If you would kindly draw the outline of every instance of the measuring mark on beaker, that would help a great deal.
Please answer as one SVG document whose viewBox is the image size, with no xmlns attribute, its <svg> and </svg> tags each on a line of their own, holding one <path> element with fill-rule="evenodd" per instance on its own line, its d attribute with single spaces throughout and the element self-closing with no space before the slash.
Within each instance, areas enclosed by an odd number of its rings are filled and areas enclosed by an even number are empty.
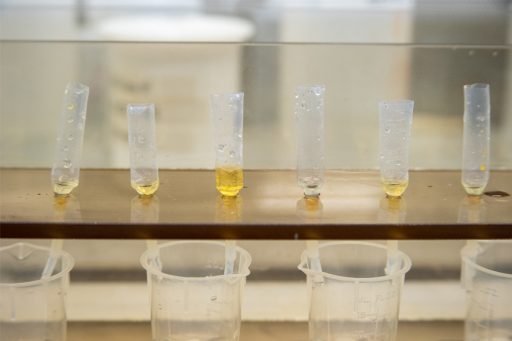
<svg viewBox="0 0 512 341">
<path fill-rule="evenodd" d="M 11 321 L 15 321 L 16 319 L 16 300 L 15 289 L 14 287 L 10 287 L 11 295 L 10 293 L 11 301 L 11 315 L 10 317 Z"/>
<path fill-rule="evenodd" d="M 475 323 L 478 329 L 486 331 L 490 328 L 490 324 L 493 319 L 494 312 L 493 309 L 493 305 L 495 300 L 500 299 L 496 289 L 487 287 L 483 287 L 476 290 L 474 295 L 471 296 L 471 301 L 472 303 L 478 311 L 476 318 L 477 321 Z"/>
<path fill-rule="evenodd" d="M 392 312 L 393 308 L 393 301 L 396 296 L 396 290 L 390 290 L 385 293 L 381 293 L 377 294 L 370 298 L 357 295 L 355 310 L 359 319 L 368 319 L 374 321 L 384 318 Z"/>
</svg>

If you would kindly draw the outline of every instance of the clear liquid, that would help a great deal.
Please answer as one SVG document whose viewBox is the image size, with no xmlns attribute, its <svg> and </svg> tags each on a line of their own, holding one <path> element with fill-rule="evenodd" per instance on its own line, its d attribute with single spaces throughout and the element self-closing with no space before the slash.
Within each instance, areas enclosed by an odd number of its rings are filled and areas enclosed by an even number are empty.
<svg viewBox="0 0 512 341">
<path fill-rule="evenodd" d="M 14 321 L 10 322 L 0 321 L 0 339 L 7 341 L 62 341 L 66 340 L 66 323 L 64 319 L 59 321 L 49 322 L 26 322 Z"/>
<path fill-rule="evenodd" d="M 154 338 L 151 340 L 156 341 L 235 341 L 239 339 L 225 338 L 221 338 L 204 336 L 198 335 L 194 333 L 195 334 L 184 335 L 174 336 L 163 338 Z"/>
<path fill-rule="evenodd" d="M 465 340 L 472 341 L 488 340 L 489 341 L 508 341 L 512 340 L 512 320 L 510 319 L 477 320 L 468 319 L 465 323 Z"/>
<path fill-rule="evenodd" d="M 392 197 L 401 197 L 401 196 L 405 191 L 408 185 L 408 180 L 403 181 L 391 180 L 381 180 L 381 183 L 385 192 L 387 196 Z"/>
<path fill-rule="evenodd" d="M 216 188 L 222 195 L 227 196 L 236 196 L 240 191 L 243 187 L 243 172 L 242 168 L 238 167 L 222 167 L 220 168 L 216 168 Z"/>
<path fill-rule="evenodd" d="M 482 194 L 487 184 L 489 177 L 489 173 L 484 166 L 484 170 L 477 170 L 471 171 L 463 170 L 462 175 L 462 184 L 467 194 L 477 196 Z"/>
<path fill-rule="evenodd" d="M 152 341 L 238 341 L 240 333 L 240 324 L 233 320 L 198 321 L 160 320 L 153 321 L 156 335 L 153 335 Z"/>
<path fill-rule="evenodd" d="M 360 321 L 334 321 L 314 320 L 309 322 L 309 339 L 313 341 L 329 341 L 333 340 L 340 341 L 385 341 L 394 340 L 396 333 L 397 319 L 381 319 L 366 322 Z"/>
<path fill-rule="evenodd" d="M 468 185 L 463 182 L 463 186 L 467 194 L 474 196 L 479 196 L 484 192 L 485 186 L 476 187 L 474 186 Z"/>
<path fill-rule="evenodd" d="M 136 190 L 139 195 L 146 196 L 150 196 L 154 194 L 157 190 L 159 186 L 159 180 L 157 180 L 153 182 L 148 184 L 138 184 L 132 181 L 131 184 L 132 188 Z"/>
<path fill-rule="evenodd" d="M 53 185 L 53 190 L 55 194 L 56 195 L 69 195 L 72 191 L 72 190 L 78 186 L 78 180 L 74 180 L 70 181 L 62 181 L 54 182 Z"/>
<path fill-rule="evenodd" d="M 298 179 L 298 185 L 303 188 L 305 196 L 310 197 L 315 197 L 320 195 L 320 189 L 322 184 L 322 180 L 321 177 L 317 176 L 300 176 Z"/>
</svg>

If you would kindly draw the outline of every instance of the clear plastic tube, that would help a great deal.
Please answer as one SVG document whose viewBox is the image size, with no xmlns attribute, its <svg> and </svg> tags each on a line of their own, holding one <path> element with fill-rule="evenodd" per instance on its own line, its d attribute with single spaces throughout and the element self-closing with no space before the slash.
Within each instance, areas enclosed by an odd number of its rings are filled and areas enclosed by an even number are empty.
<svg viewBox="0 0 512 341">
<path fill-rule="evenodd" d="M 130 209 L 130 222 L 136 224 L 159 223 L 159 211 L 160 207 L 159 203 L 159 199 L 157 195 L 149 196 L 143 195 L 145 196 L 137 196 L 132 199 Z M 161 271 L 161 263 L 159 259 L 159 253 L 158 244 L 157 240 L 146 240 L 146 245 L 149 252 L 152 252 L 155 259 L 155 264 Z"/>
<path fill-rule="evenodd" d="M 465 110 L 463 120 L 464 124 L 463 143 L 463 151 L 462 184 L 466 191 L 470 195 L 481 195 L 486 187 L 489 178 L 490 156 L 490 88 L 488 84 L 478 84 L 464 85 Z"/>
<path fill-rule="evenodd" d="M 158 195 L 150 196 L 136 196 L 131 200 L 130 211 L 130 222 L 136 224 L 159 223 L 159 216 L 160 208 Z"/>
<path fill-rule="evenodd" d="M 78 186 L 79 180 L 80 165 L 85 125 L 89 87 L 83 84 L 70 82 L 68 83 L 64 92 L 63 104 L 59 126 L 54 160 L 51 175 L 53 190 L 56 195 L 69 195 L 74 188 Z"/>
<path fill-rule="evenodd" d="M 236 196 L 243 187 L 243 105 L 244 93 L 240 92 L 239 93 L 215 94 L 211 96 L 211 109 L 214 131 L 214 136 L 216 155 L 215 163 L 216 173 L 216 188 L 223 196 Z"/>
<path fill-rule="evenodd" d="M 296 211 L 297 217 L 306 222 L 312 223 L 316 222 L 323 217 L 323 204 L 319 196 L 302 196 L 296 203 Z"/>
<path fill-rule="evenodd" d="M 379 207 L 378 216 L 377 220 L 381 223 L 388 224 L 402 224 L 405 222 L 407 215 L 407 202 L 405 198 L 389 197 L 385 197 L 380 200 Z"/>
<path fill-rule="evenodd" d="M 381 183 L 387 196 L 394 197 L 400 197 L 405 191 L 408 185 L 409 155 L 409 144 L 412 121 L 414 102 L 411 100 L 400 100 L 398 101 L 383 101 L 379 103 L 379 117 L 380 125 L 379 129 L 380 141 L 380 167 Z"/>
<path fill-rule="evenodd" d="M 136 190 L 139 195 L 153 195 L 157 190 L 159 186 L 159 178 L 158 174 L 155 129 L 155 113 L 154 104 L 130 104 L 127 106 L 128 126 L 128 133 L 130 157 L 130 166 L 131 186 Z"/>
<path fill-rule="evenodd" d="M 242 215 L 243 211 L 243 199 L 239 196 L 234 197 L 224 196 L 218 196 L 216 199 L 215 217 L 214 218 L 215 222 L 227 224 L 234 223 L 239 223 L 243 219 Z"/>
<path fill-rule="evenodd" d="M 295 114 L 297 130 L 297 178 L 298 184 L 304 191 L 305 196 L 318 196 L 324 181 L 325 166 L 324 165 L 324 100 L 325 88 L 322 84 L 312 86 L 301 86 L 297 87 L 295 95 Z"/>
<path fill-rule="evenodd" d="M 487 216 L 487 206 L 485 200 L 479 196 L 469 195 L 460 200 L 458 213 L 457 222 L 463 224 L 485 224 Z"/>
</svg>

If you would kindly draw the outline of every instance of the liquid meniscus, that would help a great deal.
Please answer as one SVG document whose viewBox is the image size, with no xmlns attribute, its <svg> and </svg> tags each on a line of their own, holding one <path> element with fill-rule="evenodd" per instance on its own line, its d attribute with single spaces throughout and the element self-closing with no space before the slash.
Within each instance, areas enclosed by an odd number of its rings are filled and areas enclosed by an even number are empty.
<svg viewBox="0 0 512 341">
<path fill-rule="evenodd" d="M 318 197 L 320 194 L 320 184 L 321 182 L 319 178 L 306 177 L 304 178 L 299 178 L 298 181 L 299 186 L 303 188 L 305 196 L 308 197 Z"/>
<path fill-rule="evenodd" d="M 148 196 L 150 196 L 154 194 L 157 190 L 159 186 L 159 180 L 157 180 L 153 182 L 148 184 L 139 184 L 135 182 L 131 181 L 131 187 L 136 190 L 139 195 Z"/>
<path fill-rule="evenodd" d="M 391 180 L 381 180 L 381 183 L 385 192 L 387 196 L 392 197 L 400 197 L 405 191 L 408 185 L 408 181 L 407 180 L 403 181 Z"/>
<path fill-rule="evenodd" d="M 72 191 L 72 190 L 78 186 L 78 180 L 73 180 L 69 181 L 62 181 L 54 182 L 53 185 L 53 190 L 56 196 L 57 195 L 69 195 Z"/>
<path fill-rule="evenodd" d="M 467 194 L 474 196 L 477 196 L 482 195 L 486 186 L 472 186 L 468 185 L 463 182 L 462 184 Z"/>
<path fill-rule="evenodd" d="M 482 195 L 484 191 L 488 181 L 489 177 L 489 172 L 488 167 L 484 164 L 480 164 L 480 170 L 472 169 L 463 169 L 461 182 L 465 190 L 468 195 L 477 196 Z M 481 169 L 484 168 L 484 170 Z"/>
<path fill-rule="evenodd" d="M 243 172 L 242 168 L 238 167 L 221 167 L 216 169 L 216 188 L 222 195 L 227 196 L 236 196 L 240 191 L 243 187 Z"/>
</svg>

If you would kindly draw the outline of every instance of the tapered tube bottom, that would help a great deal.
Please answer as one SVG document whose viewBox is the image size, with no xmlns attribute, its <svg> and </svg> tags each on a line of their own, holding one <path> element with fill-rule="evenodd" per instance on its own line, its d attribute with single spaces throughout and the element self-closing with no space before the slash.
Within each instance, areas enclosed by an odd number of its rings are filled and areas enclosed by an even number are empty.
<svg viewBox="0 0 512 341">
<path fill-rule="evenodd" d="M 242 168 L 236 167 L 220 167 L 216 169 L 216 187 L 219 192 L 224 196 L 233 197 L 238 195 L 240 191 L 243 187 L 243 172 Z"/>
<path fill-rule="evenodd" d="M 394 180 L 390 181 L 386 180 L 381 180 L 382 188 L 383 186 L 384 191 L 388 197 L 394 197 L 392 198 L 400 197 L 402 196 L 406 189 L 408 185 L 408 181 L 407 180 L 403 181 L 398 181 Z"/>
</svg>

